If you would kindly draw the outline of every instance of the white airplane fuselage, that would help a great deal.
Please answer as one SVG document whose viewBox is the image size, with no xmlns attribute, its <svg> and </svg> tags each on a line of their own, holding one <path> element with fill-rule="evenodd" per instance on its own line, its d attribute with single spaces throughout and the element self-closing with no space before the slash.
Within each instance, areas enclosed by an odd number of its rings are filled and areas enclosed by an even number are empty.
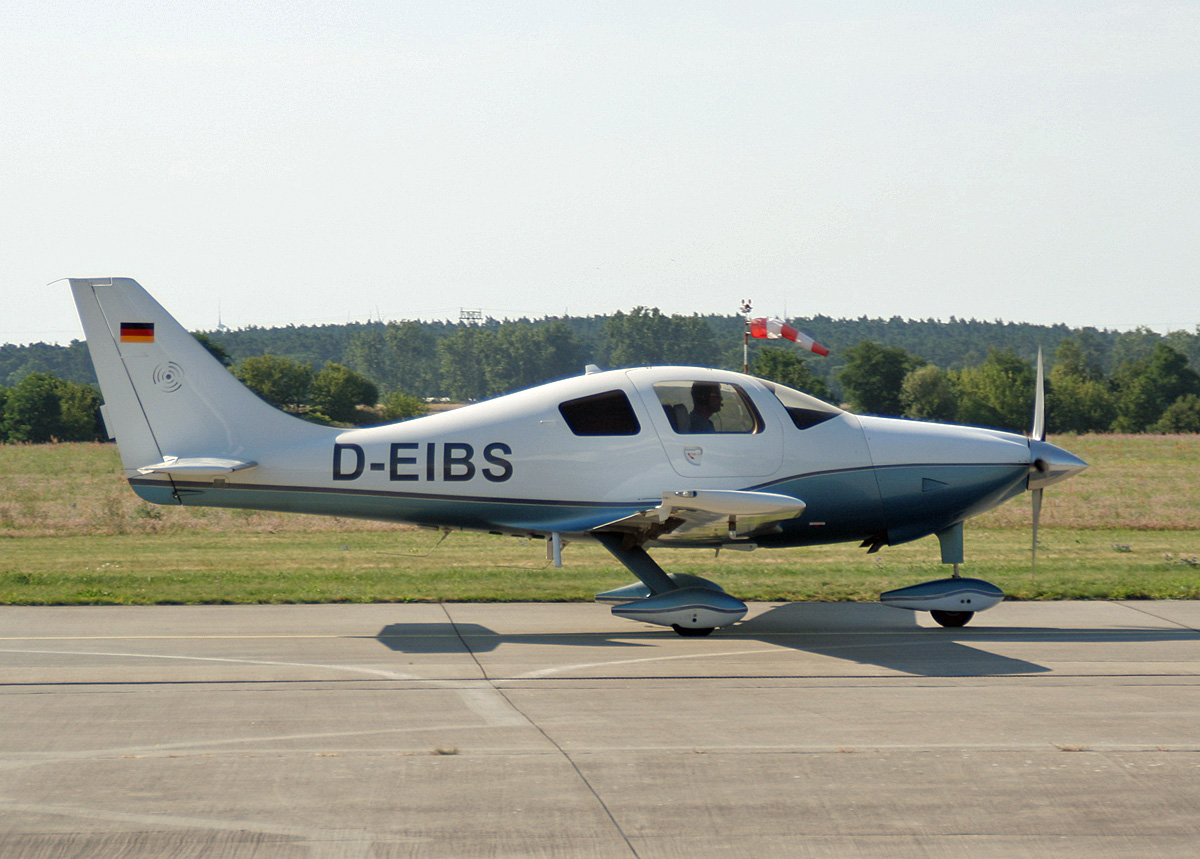
<svg viewBox="0 0 1200 859">
<path fill-rule="evenodd" d="M 572 378 L 457 409 L 385 426 L 344 430 L 314 427 L 320 435 L 276 446 L 225 450 L 228 457 L 252 456 L 258 467 L 215 479 L 130 475 L 134 490 L 149 502 L 307 512 L 535 536 L 555 531 L 579 536 L 597 526 L 658 504 L 665 490 L 761 490 L 795 496 L 807 505 L 801 516 L 780 523 L 780 532 L 755 536 L 760 545 L 803 545 L 868 539 L 885 533 L 892 544 L 932 534 L 1024 491 L 1031 460 L 1028 438 L 999 431 L 839 413 L 806 429 L 797 429 L 777 397 L 755 378 L 736 373 L 688 367 L 657 367 L 610 371 Z M 760 432 L 697 435 L 676 433 L 651 392 L 654 382 L 709 381 L 736 384 L 750 397 L 763 419 Z M 618 390 L 626 393 L 641 430 L 631 435 L 574 435 L 559 409 L 561 403 Z M 171 453 L 182 457 L 206 455 L 212 451 L 176 448 Z"/>
</svg>

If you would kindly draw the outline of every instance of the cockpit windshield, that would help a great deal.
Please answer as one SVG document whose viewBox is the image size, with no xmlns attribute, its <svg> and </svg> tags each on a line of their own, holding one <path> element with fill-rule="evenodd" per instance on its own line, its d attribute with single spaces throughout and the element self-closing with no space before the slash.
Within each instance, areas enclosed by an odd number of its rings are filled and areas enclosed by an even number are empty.
<svg viewBox="0 0 1200 859">
<path fill-rule="evenodd" d="M 842 410 L 812 396 L 776 383 L 760 379 L 763 385 L 774 393 L 788 413 L 797 429 L 804 430 L 842 414 Z"/>
</svg>

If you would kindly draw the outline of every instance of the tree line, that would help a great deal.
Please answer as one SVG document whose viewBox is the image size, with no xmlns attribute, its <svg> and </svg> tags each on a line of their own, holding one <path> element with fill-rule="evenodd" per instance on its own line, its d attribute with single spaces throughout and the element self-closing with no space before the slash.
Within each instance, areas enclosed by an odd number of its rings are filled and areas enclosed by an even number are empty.
<svg viewBox="0 0 1200 859">
<path fill-rule="evenodd" d="M 99 440 L 103 435 L 100 414 L 100 397 L 94 386 L 66 381 L 46 372 L 35 372 L 25 376 L 15 387 L 0 387 L 0 442 L 37 443 L 52 441 L 86 441 Z"/>
<path fill-rule="evenodd" d="M 861 412 L 994 427 L 1019 432 L 1030 428 L 1036 374 L 1035 365 L 1006 350 L 994 350 L 977 366 L 947 371 L 898 347 L 885 347 L 873 341 L 864 341 L 846 351 L 847 362 L 839 376 L 850 409 Z M 1200 433 L 1200 376 L 1189 365 L 1188 358 L 1164 342 L 1157 342 L 1149 353 L 1128 358 L 1106 376 L 1087 336 L 1068 336 L 1055 349 L 1053 366 L 1046 380 L 1046 428 L 1051 433 L 1121 432 Z"/>
<path fill-rule="evenodd" d="M 235 363 L 268 353 L 320 368 L 329 363 L 341 364 L 367 376 L 386 393 L 400 388 L 421 397 L 476 398 L 500 393 L 513 383 L 526 386 L 550 378 L 536 373 L 537 363 L 510 367 L 471 366 L 465 357 L 443 374 L 442 341 L 452 340 L 451 353 L 473 340 L 485 351 L 499 337 L 501 352 L 528 333 L 543 327 L 543 348 L 558 353 L 558 358 L 542 357 L 541 364 L 561 362 L 553 371 L 565 376 L 578 371 L 584 362 L 610 367 L 665 361 L 740 369 L 743 318 L 735 315 L 667 316 L 655 308 L 640 307 L 610 315 L 507 320 L 487 318 L 480 324 L 409 320 L 312 326 L 257 327 L 206 333 Z M 902 349 L 949 371 L 980 365 L 991 351 L 1007 351 L 1032 362 L 1039 345 L 1052 365 L 1058 344 L 1068 336 L 1082 338 L 1101 373 L 1109 377 L 1118 365 L 1148 355 L 1160 341 L 1187 357 L 1191 367 L 1200 367 L 1200 332 L 1174 331 L 1162 336 L 1148 328 L 1120 331 L 953 318 L 948 321 L 874 318 L 839 319 L 816 316 L 790 318 L 790 322 L 832 350 L 829 357 L 813 363 L 812 371 L 837 396 L 841 396 L 840 372 L 847 362 L 846 350 L 864 340 Z M 0 345 L 0 386 L 14 386 L 31 372 L 45 372 L 80 385 L 95 382 L 85 344 L 77 341 L 65 346 L 42 344 Z M 752 357 L 767 344 L 752 340 Z M 385 346 L 396 355 L 380 353 Z"/>
<path fill-rule="evenodd" d="M 1192 367 L 1200 363 L 1200 333 L 1177 331 L 1164 336 L 1144 328 L 1126 332 L 966 320 L 838 319 L 814 317 L 791 322 L 833 350 L 829 358 L 804 357 L 791 346 L 751 340 L 751 372 L 862 412 L 993 426 L 1019 431 L 1027 428 L 1032 407 L 1033 357 L 1039 344 L 1048 350 L 1047 421 L 1050 432 L 1200 432 L 1200 384 Z M 244 382 L 271 403 L 312 420 L 338 424 L 393 420 L 422 413 L 425 400 L 475 401 L 582 372 L 587 362 L 609 367 L 663 364 L 742 367 L 742 317 L 667 315 L 654 308 L 640 307 L 604 317 L 525 319 L 462 324 L 405 321 L 198 333 L 197 337 Z M 101 437 L 96 393 L 83 343 L 67 346 L 0 346 L 0 431 L 0 440 L 15 441 Z"/>
</svg>

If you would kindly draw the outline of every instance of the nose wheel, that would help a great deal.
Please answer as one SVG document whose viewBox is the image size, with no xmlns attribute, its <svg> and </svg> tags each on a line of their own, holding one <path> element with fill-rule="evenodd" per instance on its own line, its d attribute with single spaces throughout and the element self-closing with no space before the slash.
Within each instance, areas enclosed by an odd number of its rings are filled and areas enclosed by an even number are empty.
<svg viewBox="0 0 1200 859">
<path fill-rule="evenodd" d="M 971 611 L 957 611 L 933 610 L 930 612 L 932 619 L 945 628 L 957 628 L 965 626 L 973 617 L 975 612 Z"/>
</svg>

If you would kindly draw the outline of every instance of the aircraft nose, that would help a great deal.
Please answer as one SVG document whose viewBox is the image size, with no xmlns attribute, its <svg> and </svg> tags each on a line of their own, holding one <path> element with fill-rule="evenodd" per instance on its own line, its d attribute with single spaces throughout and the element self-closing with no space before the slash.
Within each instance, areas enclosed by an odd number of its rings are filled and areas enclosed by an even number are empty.
<svg viewBox="0 0 1200 859">
<path fill-rule="evenodd" d="M 1052 444 L 1034 439 L 1029 440 L 1031 468 L 1026 488 L 1032 490 L 1041 489 L 1054 483 L 1070 478 L 1088 467 L 1086 462 L 1063 449 Z"/>
</svg>

